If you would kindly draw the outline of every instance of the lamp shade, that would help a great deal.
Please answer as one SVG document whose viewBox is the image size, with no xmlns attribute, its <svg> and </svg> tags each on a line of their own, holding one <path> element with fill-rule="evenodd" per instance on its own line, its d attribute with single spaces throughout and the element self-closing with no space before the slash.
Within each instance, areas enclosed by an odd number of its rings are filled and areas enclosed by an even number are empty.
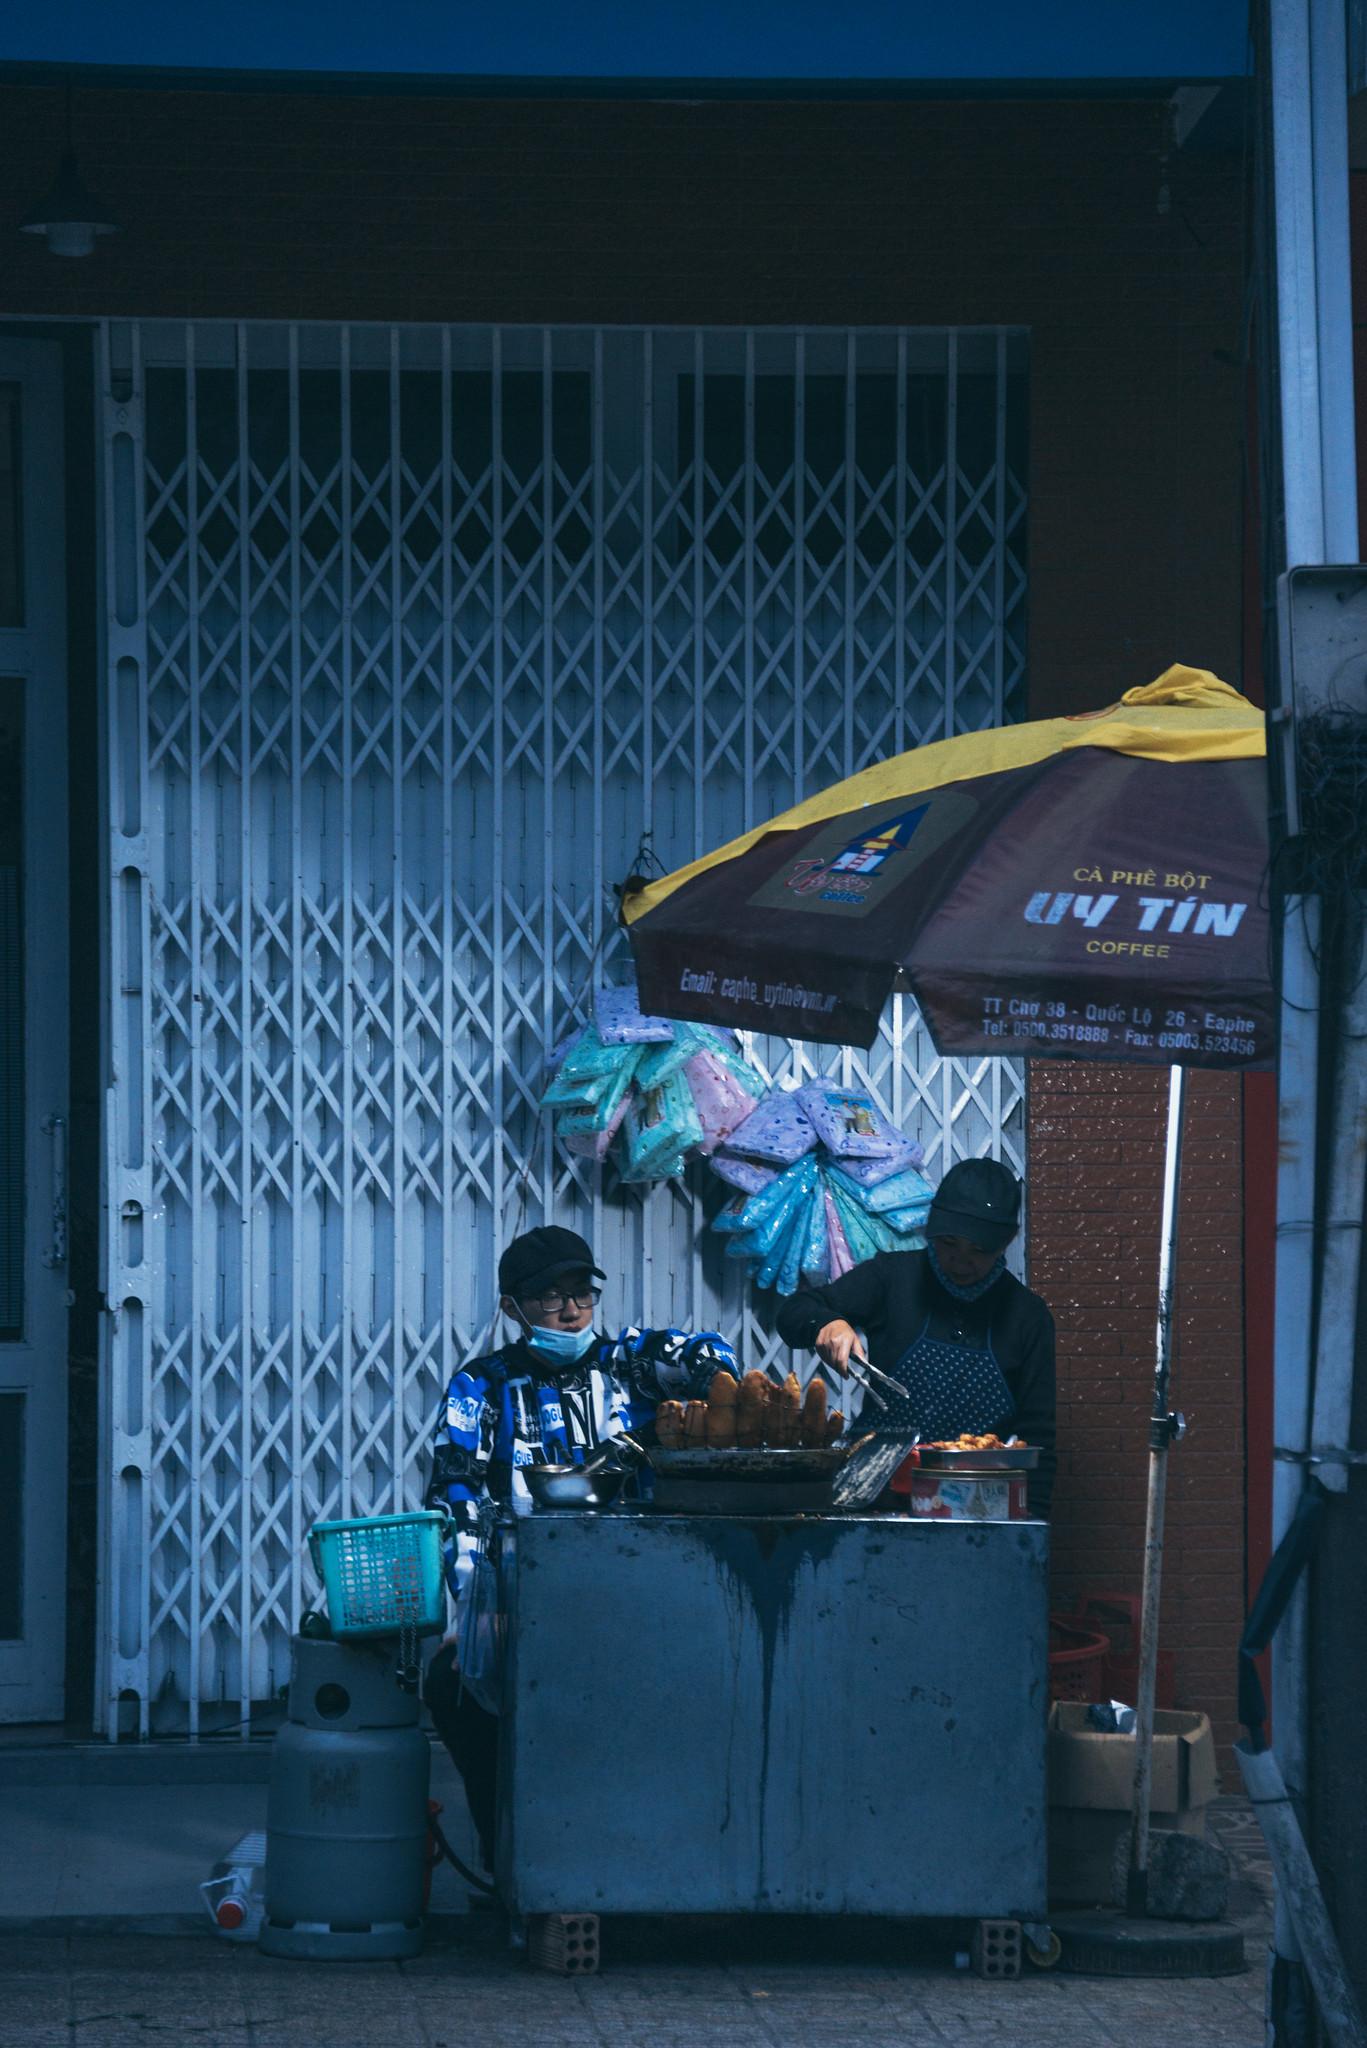
<svg viewBox="0 0 1367 2048">
<path fill-rule="evenodd" d="M 119 232 L 119 225 L 112 217 L 109 209 L 88 190 L 78 174 L 74 152 L 70 146 L 64 148 L 56 181 L 44 198 L 21 221 L 21 232 L 44 235 L 53 254 L 72 257 L 88 256 L 94 249 L 96 237 Z"/>
</svg>

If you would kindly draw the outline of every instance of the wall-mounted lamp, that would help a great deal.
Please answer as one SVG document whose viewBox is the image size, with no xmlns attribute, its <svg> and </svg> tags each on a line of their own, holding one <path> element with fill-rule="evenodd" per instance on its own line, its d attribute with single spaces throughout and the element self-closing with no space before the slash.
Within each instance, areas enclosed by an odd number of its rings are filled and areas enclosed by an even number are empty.
<svg viewBox="0 0 1367 2048">
<path fill-rule="evenodd" d="M 83 257 L 92 254 L 97 236 L 119 233 L 119 224 L 105 205 L 88 190 L 78 174 L 72 137 L 71 90 L 68 86 L 66 101 L 66 139 L 55 183 L 41 201 L 22 219 L 21 232 L 43 235 L 52 254 L 68 257 Z"/>
</svg>

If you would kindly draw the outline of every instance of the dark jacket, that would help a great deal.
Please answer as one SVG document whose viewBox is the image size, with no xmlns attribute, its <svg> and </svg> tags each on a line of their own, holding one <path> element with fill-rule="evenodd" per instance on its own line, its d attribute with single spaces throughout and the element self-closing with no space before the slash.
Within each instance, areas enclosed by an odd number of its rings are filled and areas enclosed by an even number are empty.
<svg viewBox="0 0 1367 2048">
<path fill-rule="evenodd" d="M 994 1429 L 1002 1435 L 1013 1433 L 1044 1452 L 1030 1485 L 1031 1512 L 1045 1515 L 1051 1503 L 1056 1459 L 1054 1320 L 1044 1302 L 1007 1272 L 977 1302 L 958 1302 L 937 1282 L 925 1251 L 878 1253 L 829 1285 L 801 1290 L 779 1303 L 777 1332 L 791 1347 L 810 1350 L 820 1329 L 836 1317 L 845 1320 L 865 1336 L 871 1363 L 890 1374 L 929 1323 L 929 1336 L 982 1350 L 989 1343 L 1016 1404 Z"/>
</svg>

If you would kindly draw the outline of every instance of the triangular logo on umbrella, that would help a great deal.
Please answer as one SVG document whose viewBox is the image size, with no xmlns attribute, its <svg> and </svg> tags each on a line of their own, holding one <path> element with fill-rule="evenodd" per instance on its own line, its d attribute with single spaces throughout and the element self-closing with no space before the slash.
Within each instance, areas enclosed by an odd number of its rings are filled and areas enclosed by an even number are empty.
<svg viewBox="0 0 1367 2048">
<path fill-rule="evenodd" d="M 884 824 L 874 833 L 852 839 L 830 863 L 831 872 L 873 873 L 881 866 L 891 854 L 905 848 L 929 808 L 928 803 L 923 803 Z"/>
<path fill-rule="evenodd" d="M 930 808 L 929 802 L 923 802 L 893 818 L 848 840 L 834 855 L 825 860 L 798 862 L 787 887 L 804 894 L 811 893 L 834 877 L 871 877 L 879 872 L 893 854 L 905 850 Z"/>
</svg>

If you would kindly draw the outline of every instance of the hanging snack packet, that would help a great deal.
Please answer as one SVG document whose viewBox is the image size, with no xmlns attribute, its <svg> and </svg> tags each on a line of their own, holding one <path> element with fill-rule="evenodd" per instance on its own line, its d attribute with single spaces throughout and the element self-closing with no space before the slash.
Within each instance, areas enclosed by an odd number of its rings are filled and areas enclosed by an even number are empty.
<svg viewBox="0 0 1367 2048">
<path fill-rule="evenodd" d="M 790 1221 L 781 1243 L 756 1269 L 755 1280 L 758 1286 L 773 1286 L 778 1293 L 790 1294 L 796 1290 L 799 1280 L 802 1254 L 807 1241 L 808 1223 L 812 1203 L 820 1198 L 815 1189 L 793 1208 Z"/>
<path fill-rule="evenodd" d="M 822 1284 L 831 1278 L 828 1206 L 824 1177 L 818 1176 L 806 1217 L 799 1263 L 801 1277 L 815 1284 Z M 794 1292 L 797 1283 L 795 1278 L 793 1287 L 782 1291 Z"/>
<path fill-rule="evenodd" d="M 659 1085 L 636 1092 L 631 1096 L 624 1121 L 624 1179 L 635 1180 L 678 1175 L 682 1170 L 684 1153 L 700 1142 L 702 1130 L 690 1092 L 681 1074 L 675 1074 Z"/>
<path fill-rule="evenodd" d="M 597 1088 L 598 1094 L 587 1103 L 557 1105 L 556 1130 L 560 1137 L 600 1132 L 620 1122 L 619 1110 L 628 1098 L 639 1055 L 639 1047 L 616 1048 L 614 1068 L 596 1082 L 568 1084 L 570 1088 L 585 1086 Z M 549 1090 L 545 1100 L 548 1104 L 551 1099 Z"/>
<path fill-rule="evenodd" d="M 894 1233 L 878 1219 L 872 1217 L 840 1189 L 832 1174 L 829 1183 L 853 1262 L 859 1265 L 879 1252 L 897 1249 L 898 1241 Z"/>
<path fill-rule="evenodd" d="M 752 1113 L 756 1100 L 742 1085 L 731 1067 L 716 1051 L 706 1050 L 695 1054 L 685 1063 L 684 1070 L 703 1129 L 702 1150 L 707 1155 Z"/>
<path fill-rule="evenodd" d="M 874 1186 L 909 1167 L 920 1167 L 924 1162 L 924 1152 L 916 1141 L 902 1133 L 895 1133 L 897 1143 L 889 1153 L 881 1157 L 857 1158 L 847 1157 L 840 1160 L 840 1169 L 848 1179 L 866 1188 Z"/>
<path fill-rule="evenodd" d="M 771 1183 L 776 1177 L 776 1168 L 753 1161 L 729 1157 L 721 1151 L 715 1151 L 709 1157 L 709 1165 L 721 1180 L 747 1194 L 756 1193 Z"/>
<path fill-rule="evenodd" d="M 606 1072 L 600 1075 L 579 1080 L 558 1075 L 549 1084 L 542 1097 L 542 1107 L 548 1109 L 570 1109 L 587 1111 L 593 1109 L 609 1087 L 611 1075 Z"/>
<path fill-rule="evenodd" d="M 738 1257 L 766 1258 L 785 1237 L 796 1210 L 804 1204 L 813 1183 L 815 1163 L 805 1159 L 775 1178 L 768 1187 L 748 1198 L 742 1216 L 742 1226 L 727 1251 Z"/>
<path fill-rule="evenodd" d="M 675 1029 L 668 1019 L 643 1014 L 640 1009 L 635 980 L 624 986 L 600 988 L 595 998 L 595 1024 L 600 1041 L 606 1045 L 642 1044 L 672 1042 Z"/>
<path fill-rule="evenodd" d="M 812 1150 L 816 1143 L 816 1132 L 803 1106 L 800 1092 L 774 1088 L 725 1141 L 726 1152 L 786 1165 Z"/>
<path fill-rule="evenodd" d="M 650 1046 L 643 1052 L 638 1073 L 638 1085 L 645 1090 L 656 1087 L 677 1073 L 690 1058 L 706 1047 L 698 1027 L 682 1022 L 671 1025 L 672 1036 L 669 1042 Z"/>
<path fill-rule="evenodd" d="M 808 1083 L 800 1092 L 805 1110 L 821 1141 L 837 1159 L 884 1157 L 892 1150 L 899 1135 L 883 1114 L 868 1089 L 843 1088 L 832 1082 L 823 1080 Z"/>
<path fill-rule="evenodd" d="M 743 1193 L 738 1192 L 729 1198 L 711 1222 L 710 1228 L 719 1234 L 730 1235 L 743 1231 L 743 1214 L 747 1200 Z"/>
<path fill-rule="evenodd" d="M 831 1168 L 832 1175 L 845 1182 L 845 1192 L 870 1214 L 887 1216 L 890 1212 L 919 1207 L 923 1217 L 934 1194 L 930 1184 L 915 1169 L 905 1169 L 871 1187 L 859 1185 L 841 1168 Z"/>
<path fill-rule="evenodd" d="M 562 1111 L 556 1121 L 556 1133 L 569 1153 L 601 1162 L 605 1159 L 625 1117 L 629 1095 L 624 1088 L 606 1123 L 600 1123 L 597 1110 L 585 1117 L 574 1111 Z"/>
<path fill-rule="evenodd" d="M 852 1268 L 855 1263 L 847 1241 L 837 1206 L 828 1188 L 823 1190 L 828 1242 L 828 1280 L 833 1281 Z"/>
<path fill-rule="evenodd" d="M 612 1071 L 620 1054 L 620 1049 L 605 1045 L 594 1026 L 590 1024 L 574 1038 L 557 1069 L 556 1080 L 566 1082 L 598 1078 Z"/>
<path fill-rule="evenodd" d="M 912 1241 L 909 1246 L 905 1241 L 899 1249 L 918 1248 L 925 1244 L 924 1231 L 929 1208 L 929 1203 L 913 1205 L 887 1212 L 877 1220 L 897 1234 L 899 1238 Z"/>
</svg>

